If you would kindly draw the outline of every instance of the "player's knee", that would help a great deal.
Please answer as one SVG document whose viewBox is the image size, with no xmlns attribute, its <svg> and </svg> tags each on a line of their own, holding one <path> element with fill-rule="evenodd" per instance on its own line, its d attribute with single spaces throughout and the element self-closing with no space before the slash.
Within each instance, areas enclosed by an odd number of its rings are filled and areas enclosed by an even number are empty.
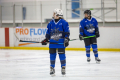
<svg viewBox="0 0 120 80">
<path fill-rule="evenodd" d="M 92 44 L 92 46 L 94 54 L 97 54 L 98 53 L 97 46 L 96 44 Z"/>
<path fill-rule="evenodd" d="M 86 50 L 86 53 L 90 53 L 90 44 L 89 46 L 85 46 Z"/>
<path fill-rule="evenodd" d="M 50 53 L 50 60 L 55 60 L 57 54 L 55 53 Z"/>
<path fill-rule="evenodd" d="M 92 44 L 92 48 L 94 49 L 97 48 L 97 44 Z"/>
<path fill-rule="evenodd" d="M 66 59 L 66 55 L 64 54 L 59 54 L 59 55 L 60 60 L 65 60 Z"/>
<path fill-rule="evenodd" d="M 90 48 L 86 48 L 86 53 L 90 53 Z"/>
<path fill-rule="evenodd" d="M 91 48 L 89 44 L 88 46 L 85 46 L 85 48 Z"/>
</svg>

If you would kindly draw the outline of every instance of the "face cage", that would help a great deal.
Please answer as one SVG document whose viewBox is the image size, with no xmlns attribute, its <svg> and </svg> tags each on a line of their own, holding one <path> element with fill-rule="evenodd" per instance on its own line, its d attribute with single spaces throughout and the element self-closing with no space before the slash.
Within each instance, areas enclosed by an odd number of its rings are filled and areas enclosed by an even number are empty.
<svg viewBox="0 0 120 80">
<path fill-rule="evenodd" d="M 55 19 L 56 17 L 57 16 L 63 18 L 63 15 L 59 15 L 55 13 L 54 12 L 55 15 L 56 16 L 51 18 Z"/>
</svg>

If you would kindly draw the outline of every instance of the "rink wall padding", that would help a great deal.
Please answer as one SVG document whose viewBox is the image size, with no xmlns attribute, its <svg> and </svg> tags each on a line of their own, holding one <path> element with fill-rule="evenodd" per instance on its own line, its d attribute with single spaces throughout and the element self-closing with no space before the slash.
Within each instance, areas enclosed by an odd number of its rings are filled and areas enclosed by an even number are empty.
<svg viewBox="0 0 120 80">
<path fill-rule="evenodd" d="M 26 27 L 22 28 L 18 27 L 16 28 L 0 28 L 0 49 L 16 49 L 33 50 L 48 50 L 49 45 L 44 46 L 39 43 L 24 43 L 19 42 L 17 38 L 15 37 L 14 32 L 20 39 L 25 40 L 40 41 L 38 42 L 42 41 L 45 37 L 45 34 L 47 29 L 45 28 L 32 28 Z M 100 38 L 97 39 L 98 49 L 100 51 L 120 51 L 120 35 L 119 30 L 120 32 L 120 27 L 101 27 L 99 28 L 100 32 Z M 74 41 L 70 41 L 69 44 L 68 48 L 66 48 L 66 50 L 83 51 L 85 51 L 85 48 L 84 41 L 76 40 Z M 79 37 L 79 27 L 70 27 L 70 39 L 78 39 Z"/>
<path fill-rule="evenodd" d="M 8 47 L 9 47 L 9 28 L 5 28 L 5 46 Z"/>
<path fill-rule="evenodd" d="M 0 28 L 0 46 L 4 46 L 5 48 L 5 32 L 4 28 Z"/>
</svg>

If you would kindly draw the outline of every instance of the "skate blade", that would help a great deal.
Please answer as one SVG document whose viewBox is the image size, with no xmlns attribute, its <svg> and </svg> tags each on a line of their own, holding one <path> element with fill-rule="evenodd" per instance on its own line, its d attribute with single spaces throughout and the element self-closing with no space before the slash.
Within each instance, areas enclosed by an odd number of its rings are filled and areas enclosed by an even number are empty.
<svg viewBox="0 0 120 80">
<path fill-rule="evenodd" d="M 56 74 L 51 74 L 51 77 L 54 77 L 55 75 Z"/>
<path fill-rule="evenodd" d="M 86 61 L 89 63 L 90 65 L 90 61 Z"/>
<path fill-rule="evenodd" d="M 66 77 L 66 75 L 62 75 L 62 77 Z"/>
<path fill-rule="evenodd" d="M 96 61 L 97 64 L 100 64 L 100 62 Z"/>
</svg>

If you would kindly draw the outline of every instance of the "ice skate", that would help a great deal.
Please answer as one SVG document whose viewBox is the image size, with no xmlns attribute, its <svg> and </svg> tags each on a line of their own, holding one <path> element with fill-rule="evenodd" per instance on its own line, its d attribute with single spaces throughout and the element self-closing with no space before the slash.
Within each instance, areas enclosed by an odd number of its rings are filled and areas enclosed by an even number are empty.
<svg viewBox="0 0 120 80">
<path fill-rule="evenodd" d="M 100 60 L 101 61 L 98 57 L 96 58 L 95 59 L 96 63 L 100 64 Z"/>
<path fill-rule="evenodd" d="M 61 69 L 61 73 L 63 76 L 63 78 L 66 74 L 65 66 L 64 65 Z"/>
<path fill-rule="evenodd" d="M 90 62 L 91 61 L 90 57 L 87 57 L 87 62 Z"/>
<path fill-rule="evenodd" d="M 51 76 L 55 76 L 55 69 L 52 67 L 50 67 L 50 74 Z"/>
</svg>

